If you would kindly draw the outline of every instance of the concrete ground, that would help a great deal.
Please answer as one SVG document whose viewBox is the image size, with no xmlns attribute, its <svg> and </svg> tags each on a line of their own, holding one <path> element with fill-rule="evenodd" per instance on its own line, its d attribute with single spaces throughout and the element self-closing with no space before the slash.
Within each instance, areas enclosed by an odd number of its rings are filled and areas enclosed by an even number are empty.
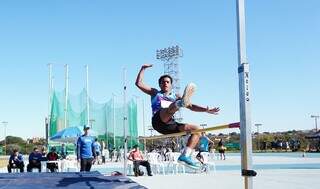
<svg viewBox="0 0 320 189">
<path fill-rule="evenodd" d="M 151 189 L 202 189 L 206 188 L 227 189 L 244 189 L 244 181 L 242 176 L 241 178 L 239 171 L 219 171 L 215 174 L 212 173 L 208 174 L 190 174 L 168 175 L 156 175 L 152 177 L 129 177 L 133 180 L 141 185 Z M 258 170 L 258 175 L 253 178 L 253 188 L 256 189 L 313 189 L 320 188 L 320 169 L 309 170 L 303 169 L 299 170 L 289 169 L 277 170 Z"/>
</svg>

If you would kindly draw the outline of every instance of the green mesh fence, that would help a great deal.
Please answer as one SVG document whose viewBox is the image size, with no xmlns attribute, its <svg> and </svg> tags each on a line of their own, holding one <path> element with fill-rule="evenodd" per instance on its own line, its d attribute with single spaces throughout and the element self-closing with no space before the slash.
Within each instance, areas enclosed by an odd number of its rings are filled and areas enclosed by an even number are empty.
<svg viewBox="0 0 320 189">
<path fill-rule="evenodd" d="M 113 99 L 110 100 L 105 103 L 98 103 L 90 99 L 89 102 L 89 121 L 93 131 L 100 140 L 104 140 L 109 148 L 116 148 L 123 147 L 124 143 L 124 129 L 123 127 L 124 123 L 123 119 L 124 115 L 124 107 L 123 103 Z M 51 106 L 51 114 L 50 123 L 49 136 L 53 136 L 57 132 L 67 127 L 80 126 L 87 124 L 88 117 L 87 116 L 86 95 L 86 91 L 82 90 L 80 94 L 76 95 L 71 95 L 68 97 L 67 116 L 67 124 L 64 123 L 65 119 L 65 101 L 64 92 L 58 91 L 54 91 L 52 95 Z M 131 98 L 126 104 L 128 116 L 127 132 L 128 140 L 128 148 L 138 143 L 137 139 L 138 135 L 137 124 L 137 106 L 135 101 Z"/>
</svg>

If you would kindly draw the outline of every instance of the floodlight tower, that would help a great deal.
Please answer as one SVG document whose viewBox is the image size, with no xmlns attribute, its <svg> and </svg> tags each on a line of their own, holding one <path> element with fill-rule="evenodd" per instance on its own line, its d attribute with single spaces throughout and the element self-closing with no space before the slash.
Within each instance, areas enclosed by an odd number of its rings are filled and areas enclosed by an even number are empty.
<svg viewBox="0 0 320 189">
<path fill-rule="evenodd" d="M 175 94 L 179 94 L 180 92 L 180 84 L 179 69 L 178 58 L 182 57 L 183 55 L 182 49 L 177 45 L 176 46 L 166 47 L 168 48 L 160 49 L 156 50 L 156 59 L 163 61 L 164 65 L 164 74 L 167 74 L 171 76 L 173 80 L 172 85 L 172 89 Z M 175 119 L 182 122 L 182 118 L 181 111 L 178 111 L 175 115 Z"/>
<path fill-rule="evenodd" d="M 310 115 L 312 116 L 310 117 L 315 119 L 315 129 L 316 133 L 318 131 L 317 122 L 317 118 L 318 120 L 320 116 L 318 115 Z"/>
</svg>

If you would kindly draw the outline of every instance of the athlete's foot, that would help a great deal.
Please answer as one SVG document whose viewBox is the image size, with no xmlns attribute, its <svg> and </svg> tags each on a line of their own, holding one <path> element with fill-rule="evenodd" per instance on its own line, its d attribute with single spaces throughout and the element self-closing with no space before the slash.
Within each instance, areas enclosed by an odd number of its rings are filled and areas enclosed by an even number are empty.
<svg viewBox="0 0 320 189">
<path fill-rule="evenodd" d="M 189 166 L 196 169 L 200 168 L 199 165 L 198 165 L 192 160 L 190 156 L 188 157 L 185 155 L 183 154 L 179 156 L 178 161 L 179 162 L 187 165 L 188 166 Z"/>
<path fill-rule="evenodd" d="M 191 97 L 195 91 L 196 87 L 197 86 L 193 83 L 190 83 L 185 87 L 184 92 L 182 98 L 182 105 L 183 107 L 187 107 L 191 106 Z"/>
</svg>

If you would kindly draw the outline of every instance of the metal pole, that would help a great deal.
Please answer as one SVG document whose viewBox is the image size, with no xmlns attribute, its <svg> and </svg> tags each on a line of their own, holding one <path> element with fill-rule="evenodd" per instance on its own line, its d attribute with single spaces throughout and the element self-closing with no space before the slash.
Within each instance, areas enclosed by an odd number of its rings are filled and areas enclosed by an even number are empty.
<svg viewBox="0 0 320 189">
<path fill-rule="evenodd" d="M 237 0 L 237 28 L 238 50 L 238 64 L 239 86 L 239 91 L 240 113 L 240 128 L 241 132 L 240 136 L 241 146 L 241 162 L 242 176 L 244 176 L 244 181 L 245 189 L 253 189 L 253 181 L 252 176 L 255 176 L 255 172 L 252 169 L 252 148 L 251 125 L 250 98 L 250 94 L 249 65 L 246 55 L 246 50 L 245 27 L 245 0 Z"/>
<path fill-rule="evenodd" d="M 8 122 L 7 121 L 3 121 L 2 123 L 4 127 L 4 151 L 6 156 L 7 145 L 6 140 L 6 134 L 7 126 Z"/>
<path fill-rule="evenodd" d="M 68 90 L 69 84 L 69 73 L 68 73 L 69 71 L 68 64 L 65 64 L 65 100 L 64 115 L 64 128 L 68 127 L 67 126 L 67 119 L 68 103 L 68 92 L 69 88 Z"/>
<path fill-rule="evenodd" d="M 50 119 L 51 110 L 51 106 L 52 90 L 52 64 L 50 63 L 48 64 L 49 70 L 49 82 L 48 97 L 48 118 Z"/>
<path fill-rule="evenodd" d="M 90 118 L 89 103 L 89 74 L 88 65 L 85 65 L 86 73 L 86 100 L 87 116 L 87 125 L 91 124 L 90 123 Z"/>
<path fill-rule="evenodd" d="M 140 97 L 136 95 L 133 95 L 133 96 L 135 99 L 137 110 L 138 111 L 139 110 L 138 105 L 138 99 L 140 99 Z M 132 144 L 132 140 L 130 135 L 130 144 L 131 148 L 133 145 Z M 138 140 L 138 145 L 140 142 L 138 138 Z M 138 114 L 138 113 L 137 112 L 137 114 Z M 130 130 L 129 131 L 130 133 Z"/>
<path fill-rule="evenodd" d="M 142 98 L 142 103 L 143 117 L 143 135 L 146 136 L 145 129 L 145 107 L 144 98 Z"/>
<path fill-rule="evenodd" d="M 53 82 L 52 79 L 52 64 L 50 63 L 48 64 L 49 70 L 49 81 L 48 98 L 48 116 L 47 116 L 45 125 L 46 127 L 45 131 L 46 133 L 45 132 L 46 140 L 47 143 L 48 145 L 49 129 L 51 117 L 51 111 L 52 95 Z"/>
<path fill-rule="evenodd" d="M 124 103 L 123 101 L 124 109 L 124 119 L 123 117 L 124 123 L 123 122 L 124 131 L 124 176 L 127 176 L 127 112 L 126 95 L 126 89 L 127 91 L 126 82 L 126 68 L 124 68 L 123 71 L 123 82 L 124 86 L 123 95 Z"/>
<path fill-rule="evenodd" d="M 6 135 L 7 131 L 7 123 L 9 122 L 4 122 L 5 124 L 4 123 L 5 133 L 5 156 L 6 154 L 7 146 L 6 141 L 6 137 L 7 133 Z"/>
<path fill-rule="evenodd" d="M 145 117 L 144 102 L 144 97 L 142 97 L 142 103 L 143 117 L 143 133 L 144 137 L 146 136 L 145 133 L 146 135 L 145 130 Z M 144 152 L 146 155 L 146 143 L 144 139 Z"/>
<path fill-rule="evenodd" d="M 311 118 L 315 118 L 315 125 L 316 133 L 318 129 L 317 128 L 317 120 L 320 116 L 316 115 L 311 115 Z"/>
<path fill-rule="evenodd" d="M 116 148 L 116 144 L 115 129 L 115 96 L 117 96 L 113 93 L 112 92 L 112 97 L 113 101 L 112 99 L 113 104 L 112 102 L 113 110 L 113 147 Z"/>
<path fill-rule="evenodd" d="M 45 119 L 45 134 L 46 144 L 48 148 L 49 135 L 48 137 L 49 133 L 49 119 L 47 116 Z"/>
</svg>

